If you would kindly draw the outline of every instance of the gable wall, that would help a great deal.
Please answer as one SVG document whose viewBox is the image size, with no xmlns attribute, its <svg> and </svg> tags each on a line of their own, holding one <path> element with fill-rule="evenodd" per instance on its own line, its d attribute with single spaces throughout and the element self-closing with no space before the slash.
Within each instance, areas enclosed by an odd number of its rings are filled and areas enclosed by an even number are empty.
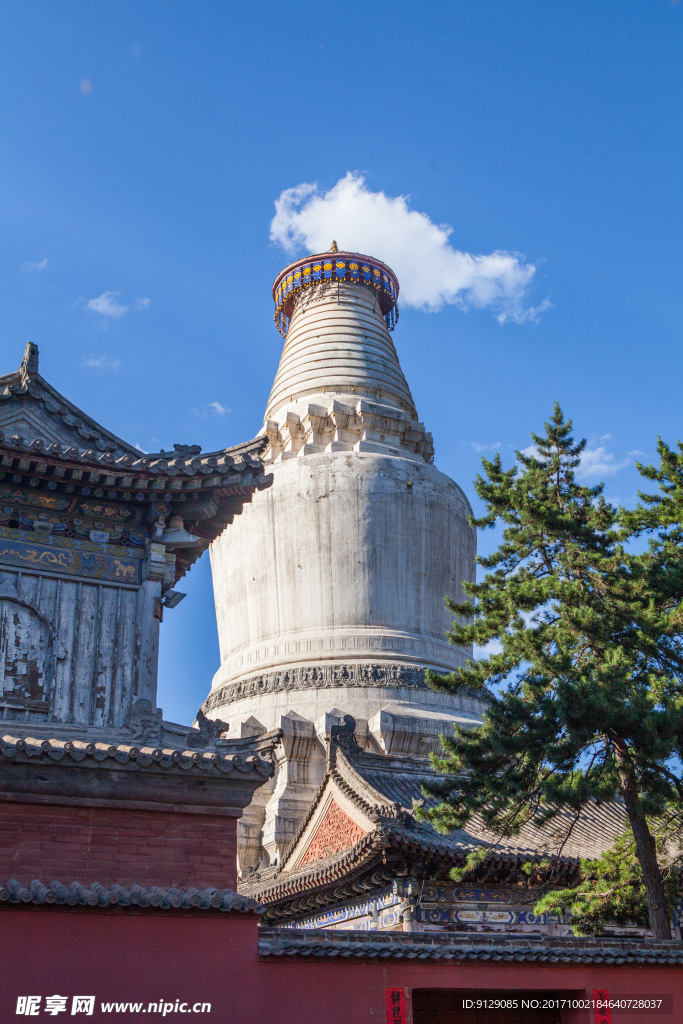
<svg viewBox="0 0 683 1024">
<path fill-rule="evenodd" d="M 25 398 L 5 400 L 0 404 L 0 429 L 9 437 L 16 435 L 22 436 L 27 442 L 38 438 L 49 444 L 55 442 L 66 445 L 77 445 L 82 448 L 87 446 L 88 442 L 77 434 L 76 430 L 71 430 L 57 418 L 46 415 L 41 404 Z"/>
</svg>

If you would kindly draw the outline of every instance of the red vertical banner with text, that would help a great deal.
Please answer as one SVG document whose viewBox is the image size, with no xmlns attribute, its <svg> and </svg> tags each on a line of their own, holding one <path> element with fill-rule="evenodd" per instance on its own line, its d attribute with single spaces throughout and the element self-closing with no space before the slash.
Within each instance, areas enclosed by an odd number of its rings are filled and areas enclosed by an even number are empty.
<svg viewBox="0 0 683 1024">
<path fill-rule="evenodd" d="M 386 988 L 386 1020 L 387 1024 L 406 1024 L 407 1020 L 405 993 L 405 988 Z"/>
<path fill-rule="evenodd" d="M 594 1014 L 595 1024 L 613 1024 L 610 1006 L 609 1005 L 609 990 L 593 990 L 592 994 L 593 998 Z"/>
</svg>

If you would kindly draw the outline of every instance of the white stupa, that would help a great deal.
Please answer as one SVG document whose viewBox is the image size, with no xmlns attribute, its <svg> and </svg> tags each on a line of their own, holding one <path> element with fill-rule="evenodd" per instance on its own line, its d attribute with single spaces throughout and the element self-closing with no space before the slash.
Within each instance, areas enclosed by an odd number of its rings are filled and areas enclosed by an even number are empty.
<svg viewBox="0 0 683 1024">
<path fill-rule="evenodd" d="M 466 520 L 471 508 L 459 485 L 434 467 L 432 439 L 419 420 L 389 332 L 397 317 L 398 282 L 390 268 L 372 257 L 338 251 L 335 242 L 329 252 L 290 264 L 275 281 L 276 323 L 287 339 L 266 409 L 264 430 L 270 443 L 265 455 L 273 485 L 259 492 L 211 548 L 221 661 L 203 711 L 230 724 L 230 736 L 282 728 L 278 773 L 269 791 L 261 791 L 240 825 L 241 869 L 253 867 L 265 856 L 272 863 L 294 831 L 323 774 L 325 742 L 330 726 L 349 713 L 356 719 L 358 742 L 365 748 L 388 753 L 423 753 L 438 748 L 438 736 L 453 722 L 478 722 L 482 706 L 472 698 L 438 694 L 424 686 L 423 667 L 451 672 L 469 655 L 446 641 L 450 619 L 443 596 L 461 597 L 461 581 L 474 578 L 475 533 Z"/>
</svg>

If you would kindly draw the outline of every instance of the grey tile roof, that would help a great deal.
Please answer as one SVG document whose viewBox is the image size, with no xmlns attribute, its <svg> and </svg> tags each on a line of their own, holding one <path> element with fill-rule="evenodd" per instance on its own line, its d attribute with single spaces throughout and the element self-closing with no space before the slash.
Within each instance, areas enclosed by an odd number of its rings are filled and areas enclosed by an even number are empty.
<svg viewBox="0 0 683 1024">
<path fill-rule="evenodd" d="M 444 779 L 433 768 L 429 759 L 412 755 L 392 756 L 365 753 L 348 756 L 338 749 L 318 793 L 282 858 L 282 876 L 286 873 L 288 860 L 315 810 L 330 778 L 366 813 L 378 822 L 376 831 L 393 845 L 407 849 L 419 849 L 455 860 L 461 860 L 470 852 L 483 845 L 491 846 L 491 861 L 541 860 L 545 855 L 558 857 L 560 862 L 569 863 L 580 857 L 594 858 L 611 845 L 623 831 L 626 819 L 623 805 L 616 802 L 587 806 L 573 825 L 568 840 L 561 846 L 561 841 L 572 823 L 573 815 L 567 808 L 560 811 L 556 820 L 541 829 L 532 823 L 525 825 L 516 836 L 502 839 L 494 834 L 476 817 L 465 828 L 443 835 L 430 825 L 415 818 L 414 803 L 420 801 L 427 807 L 437 802 L 423 796 L 422 786 L 427 782 Z M 367 837 L 357 845 L 370 849 Z M 338 856 L 349 859 L 351 850 Z"/>
<path fill-rule="evenodd" d="M 227 889 L 205 888 L 201 889 L 130 885 L 125 887 L 113 884 L 108 887 L 95 882 L 87 886 L 74 881 L 68 885 L 55 881 L 45 884 L 35 880 L 26 885 L 12 879 L 0 884 L 0 903 L 105 907 L 113 906 L 170 909 L 213 909 L 261 914 L 264 909 L 254 900 Z"/>
<path fill-rule="evenodd" d="M 165 769 L 179 769 L 195 772 L 217 772 L 223 774 L 248 774 L 268 778 L 272 773 L 272 763 L 256 754 L 242 753 L 226 753 L 213 751 L 137 746 L 121 743 L 86 742 L 74 739 L 19 737 L 6 734 L 0 736 L 0 758 L 10 759 L 26 757 L 54 761 L 68 760 L 79 762 L 89 759 L 96 762 L 113 760 L 120 764 L 133 762 L 142 767 L 155 766 Z"/>
<path fill-rule="evenodd" d="M 625 810 L 620 802 L 587 805 L 573 826 L 574 815 L 569 809 L 561 808 L 556 819 L 542 828 L 530 823 L 524 826 L 516 836 L 500 839 L 477 818 L 472 819 L 466 828 L 443 836 L 427 823 L 417 821 L 413 816 L 414 802 L 421 801 L 427 808 L 437 802 L 423 794 L 422 785 L 431 781 L 443 781 L 443 776 L 436 773 L 428 759 L 415 756 L 395 757 L 364 753 L 348 758 L 337 751 L 336 771 L 346 785 L 348 794 L 358 798 L 381 814 L 386 813 L 397 817 L 396 825 L 387 823 L 393 830 L 402 829 L 431 849 L 469 851 L 482 845 L 490 845 L 500 857 L 537 857 L 544 854 L 558 854 L 567 859 L 597 857 L 623 832 L 626 821 Z M 564 838 L 572 825 L 569 837 L 563 846 L 559 837 Z M 399 807 L 405 813 L 396 815 Z"/>
<path fill-rule="evenodd" d="M 0 376 L 0 402 L 18 398 L 39 403 L 49 417 L 60 422 L 75 438 L 91 442 L 90 447 L 55 443 L 47 444 L 40 438 L 24 438 L 18 435 L 9 436 L 0 431 L 0 446 L 21 453 L 43 454 L 68 461 L 103 463 L 126 473 L 137 472 L 175 476 L 181 474 L 242 472 L 245 468 L 258 469 L 261 465 L 258 455 L 268 442 L 265 435 L 237 446 L 202 455 L 192 446 L 177 446 L 180 451 L 146 454 L 108 430 L 69 401 L 42 377 L 38 371 L 38 346 L 28 343 L 21 366 L 18 370 Z"/>
<path fill-rule="evenodd" d="M 657 941 L 645 939 L 601 938 L 552 938 L 541 936 L 456 935 L 444 933 L 347 932 L 334 930 L 304 930 L 262 926 L 259 930 L 259 955 L 263 957 L 307 957 L 349 959 L 395 959 L 406 960 L 511 962 L 632 964 L 653 965 L 683 965 L 683 944 L 674 940 Z"/>
<path fill-rule="evenodd" d="M 258 472 L 263 468 L 258 456 L 268 442 L 265 435 L 233 447 L 202 454 L 183 455 L 172 452 L 120 454 L 53 442 L 48 444 L 39 438 L 27 439 L 20 435 L 8 435 L 0 430 L 0 448 L 22 456 L 49 457 L 65 462 L 98 463 L 109 474 L 117 472 L 121 474 L 140 473 L 168 477 L 205 475 L 230 476 L 228 483 L 236 482 L 234 475 L 247 471 Z"/>
</svg>

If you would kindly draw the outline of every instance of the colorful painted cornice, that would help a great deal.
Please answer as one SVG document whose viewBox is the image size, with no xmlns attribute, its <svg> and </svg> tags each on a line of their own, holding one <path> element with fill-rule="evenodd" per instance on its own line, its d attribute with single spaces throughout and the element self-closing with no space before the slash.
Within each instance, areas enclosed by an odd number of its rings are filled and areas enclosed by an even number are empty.
<svg viewBox="0 0 683 1024">
<path fill-rule="evenodd" d="M 338 282 L 357 284 L 374 289 L 377 294 L 380 308 L 388 329 L 393 330 L 399 315 L 397 303 L 399 291 L 398 281 L 393 271 L 381 261 L 358 253 L 330 252 L 308 257 L 291 264 L 280 273 L 273 286 L 273 296 L 275 303 L 274 321 L 281 336 L 286 337 L 294 304 L 299 293 L 306 288 Z"/>
</svg>

